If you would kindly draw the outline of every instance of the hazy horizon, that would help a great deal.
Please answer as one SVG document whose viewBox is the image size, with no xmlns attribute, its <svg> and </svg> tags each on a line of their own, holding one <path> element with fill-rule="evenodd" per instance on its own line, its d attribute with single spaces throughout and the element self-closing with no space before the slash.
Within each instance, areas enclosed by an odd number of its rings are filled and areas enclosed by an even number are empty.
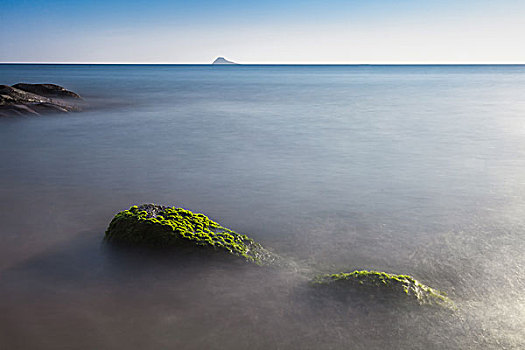
<svg viewBox="0 0 525 350">
<path fill-rule="evenodd" d="M 361 1 L 267 1 L 263 3 L 246 3 L 235 0 L 216 1 L 200 0 L 189 3 L 161 0 L 152 4 L 142 0 L 90 1 L 83 0 L 72 3 L 60 0 L 33 0 L 21 1 L 5 0 L 0 7 L 0 63 L 50 63 L 209 64 L 218 56 L 244 64 L 525 64 L 525 49 L 520 44 L 522 36 L 522 19 L 525 15 L 525 3 L 515 0 L 493 1 L 442 1 L 438 3 L 421 3 L 414 0 L 365 2 Z"/>
<path fill-rule="evenodd" d="M 238 67 L 238 65 L 253 66 L 335 66 L 524 66 L 525 62 L 494 63 L 490 62 L 485 63 L 455 62 L 448 63 L 434 62 L 427 62 L 423 63 L 419 62 L 399 63 L 384 62 L 374 63 L 281 63 L 277 62 L 273 63 L 251 63 L 235 62 Z M 206 63 L 184 62 L 180 63 L 168 62 L 0 62 L 0 64 L 7 65 L 90 65 L 160 65 L 201 66 L 214 65 L 212 62 Z M 222 67 L 226 65 L 218 65 Z"/>
</svg>

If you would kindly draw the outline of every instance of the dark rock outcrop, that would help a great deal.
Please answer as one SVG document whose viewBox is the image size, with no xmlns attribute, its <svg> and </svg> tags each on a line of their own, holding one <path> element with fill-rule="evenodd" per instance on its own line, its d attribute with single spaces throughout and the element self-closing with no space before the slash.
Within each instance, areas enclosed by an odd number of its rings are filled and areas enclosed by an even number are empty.
<svg viewBox="0 0 525 350">
<path fill-rule="evenodd" d="M 14 88 L 42 96 L 52 98 L 74 98 L 79 99 L 80 97 L 79 95 L 60 86 L 55 84 L 35 84 L 20 83 L 13 85 L 13 89 Z"/>
<path fill-rule="evenodd" d="M 20 83 L 12 86 L 4 85 L 0 85 L 0 116 L 8 116 L 29 114 L 30 115 L 39 115 L 45 113 L 63 113 L 75 111 L 80 111 L 82 106 L 82 100 L 79 95 L 55 84 L 26 84 Z"/>
<path fill-rule="evenodd" d="M 207 248 L 211 251 L 221 252 L 261 265 L 272 265 L 278 261 L 279 257 L 267 250 L 250 238 L 222 226 L 200 213 L 194 213 L 186 209 L 148 204 L 144 204 L 140 206 L 133 206 L 128 210 L 122 211 L 116 214 L 105 233 L 106 240 L 110 242 L 120 242 L 137 245 L 160 247 L 174 247 L 185 249 Z"/>
</svg>

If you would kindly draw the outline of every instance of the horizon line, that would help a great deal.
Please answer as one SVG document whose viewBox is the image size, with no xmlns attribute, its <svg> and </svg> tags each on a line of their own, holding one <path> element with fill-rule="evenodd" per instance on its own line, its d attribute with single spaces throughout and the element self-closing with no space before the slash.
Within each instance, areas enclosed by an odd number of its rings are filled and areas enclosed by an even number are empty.
<svg viewBox="0 0 525 350">
<path fill-rule="evenodd" d="M 188 65 L 211 66 L 282 66 L 286 65 L 295 66 L 310 66 L 314 65 L 321 66 L 386 66 L 431 65 L 467 65 L 471 66 L 498 65 L 525 65 L 525 62 L 429 62 L 425 63 L 421 62 L 382 62 L 364 63 L 360 62 L 348 63 L 269 63 L 244 63 L 224 64 L 202 63 L 185 63 L 163 62 L 0 62 L 1 65 L 69 65 Z"/>
</svg>

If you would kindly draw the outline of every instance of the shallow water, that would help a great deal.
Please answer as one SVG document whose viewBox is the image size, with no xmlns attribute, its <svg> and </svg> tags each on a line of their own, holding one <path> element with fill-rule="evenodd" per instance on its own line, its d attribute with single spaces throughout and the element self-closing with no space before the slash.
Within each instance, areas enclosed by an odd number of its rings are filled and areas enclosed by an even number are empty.
<svg viewBox="0 0 525 350">
<path fill-rule="evenodd" d="M 82 95 L 92 108 L 80 114 L 0 119 L 0 344 L 23 349 L 161 348 L 208 349 L 340 349 L 344 348 L 515 349 L 525 348 L 525 260 L 523 253 L 525 246 L 525 127 L 525 66 L 108 66 L 0 65 L 0 83 L 49 82 L 60 84 Z M 297 264 L 299 271 L 255 269 L 191 256 L 174 256 L 138 250 L 124 250 L 101 244 L 105 229 L 115 212 L 145 202 L 174 205 L 205 213 L 223 225 L 248 235 Z M 459 309 L 453 314 L 425 310 L 394 314 L 380 305 L 362 307 L 319 296 L 309 290 L 307 279 L 317 272 L 350 271 L 360 267 L 412 275 L 427 284 L 447 292 Z"/>
</svg>

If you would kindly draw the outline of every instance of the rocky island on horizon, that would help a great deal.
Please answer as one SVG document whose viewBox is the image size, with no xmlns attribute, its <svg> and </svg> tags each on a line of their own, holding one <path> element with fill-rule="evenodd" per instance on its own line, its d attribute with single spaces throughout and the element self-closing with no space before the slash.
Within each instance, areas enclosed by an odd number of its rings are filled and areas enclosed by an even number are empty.
<svg viewBox="0 0 525 350">
<path fill-rule="evenodd" d="M 217 57 L 212 64 L 217 65 L 224 64 L 229 65 L 234 65 L 239 64 L 228 60 L 223 57 Z"/>
</svg>

